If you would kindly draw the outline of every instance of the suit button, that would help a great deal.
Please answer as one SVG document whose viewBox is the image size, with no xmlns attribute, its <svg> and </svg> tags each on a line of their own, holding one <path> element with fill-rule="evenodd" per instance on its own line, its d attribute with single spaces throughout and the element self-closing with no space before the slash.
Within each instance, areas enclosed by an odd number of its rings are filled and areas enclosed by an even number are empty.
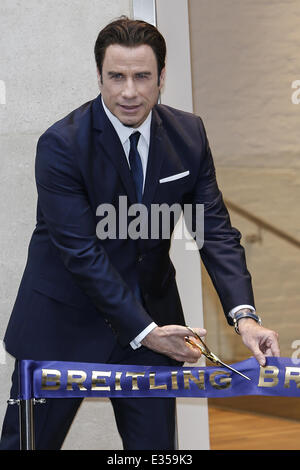
<svg viewBox="0 0 300 470">
<path fill-rule="evenodd" d="M 138 258 L 138 262 L 142 262 L 144 258 L 143 254 L 142 256 L 141 254 Z"/>
</svg>

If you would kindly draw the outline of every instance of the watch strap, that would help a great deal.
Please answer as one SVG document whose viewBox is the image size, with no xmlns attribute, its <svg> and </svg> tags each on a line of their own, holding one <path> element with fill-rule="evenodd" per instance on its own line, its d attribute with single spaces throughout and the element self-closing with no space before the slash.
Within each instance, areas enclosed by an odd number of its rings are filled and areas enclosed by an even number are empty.
<svg viewBox="0 0 300 470">
<path fill-rule="evenodd" d="M 234 324 L 234 328 L 237 334 L 240 334 L 238 326 L 238 321 L 243 318 L 251 318 L 255 321 L 260 325 L 262 324 L 261 318 L 255 313 L 250 311 L 248 312 L 237 312 L 234 317 L 233 320 Z"/>
</svg>

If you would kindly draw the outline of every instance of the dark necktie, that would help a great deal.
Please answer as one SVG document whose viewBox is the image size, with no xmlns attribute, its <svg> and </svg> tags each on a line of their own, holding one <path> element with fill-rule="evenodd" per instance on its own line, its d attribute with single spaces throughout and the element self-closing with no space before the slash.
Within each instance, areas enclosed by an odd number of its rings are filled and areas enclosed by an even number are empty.
<svg viewBox="0 0 300 470">
<path fill-rule="evenodd" d="M 140 135 L 140 132 L 136 132 L 130 135 L 130 143 L 129 162 L 133 179 L 135 184 L 137 200 L 139 203 L 142 201 L 143 185 L 143 171 L 141 158 L 137 148 Z"/>
</svg>

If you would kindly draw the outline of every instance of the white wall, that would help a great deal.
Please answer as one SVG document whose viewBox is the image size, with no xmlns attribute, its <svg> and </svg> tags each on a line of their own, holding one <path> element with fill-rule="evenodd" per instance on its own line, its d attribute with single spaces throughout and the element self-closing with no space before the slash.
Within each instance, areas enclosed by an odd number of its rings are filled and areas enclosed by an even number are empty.
<svg viewBox="0 0 300 470">
<path fill-rule="evenodd" d="M 24 1 L 12 0 L 1 0 L 0 79 L 2 84 L 0 102 L 0 150 L 1 154 L 0 187 L 0 231 L 1 235 L 0 288 L 0 338 L 2 338 L 10 315 L 26 260 L 28 243 L 35 224 L 36 194 L 34 179 L 34 163 L 36 142 L 41 133 L 51 124 L 85 102 L 99 94 L 93 52 L 94 43 L 98 33 L 104 25 L 122 14 L 131 15 L 131 0 L 88 0 L 28 0 Z M 80 409 L 77 419 L 65 444 L 65 449 L 117 449 L 122 447 L 114 423 L 111 407 L 103 400 L 86 402 Z M 0 422 L 5 411 L 13 360 L 1 350 L 0 355 Z M 3 82 L 6 90 L 6 104 L 3 104 Z"/>
</svg>

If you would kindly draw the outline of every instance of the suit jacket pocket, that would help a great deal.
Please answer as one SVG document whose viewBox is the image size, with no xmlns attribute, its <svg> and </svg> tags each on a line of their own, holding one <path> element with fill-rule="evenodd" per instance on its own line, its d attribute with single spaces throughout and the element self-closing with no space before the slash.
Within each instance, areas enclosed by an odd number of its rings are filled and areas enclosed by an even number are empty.
<svg viewBox="0 0 300 470">
<path fill-rule="evenodd" d="M 186 182 L 186 177 L 190 174 L 189 170 L 178 173 L 175 173 L 173 174 L 160 179 L 159 182 L 161 184 L 169 183 L 175 181 L 178 183 L 182 183 Z"/>
</svg>

